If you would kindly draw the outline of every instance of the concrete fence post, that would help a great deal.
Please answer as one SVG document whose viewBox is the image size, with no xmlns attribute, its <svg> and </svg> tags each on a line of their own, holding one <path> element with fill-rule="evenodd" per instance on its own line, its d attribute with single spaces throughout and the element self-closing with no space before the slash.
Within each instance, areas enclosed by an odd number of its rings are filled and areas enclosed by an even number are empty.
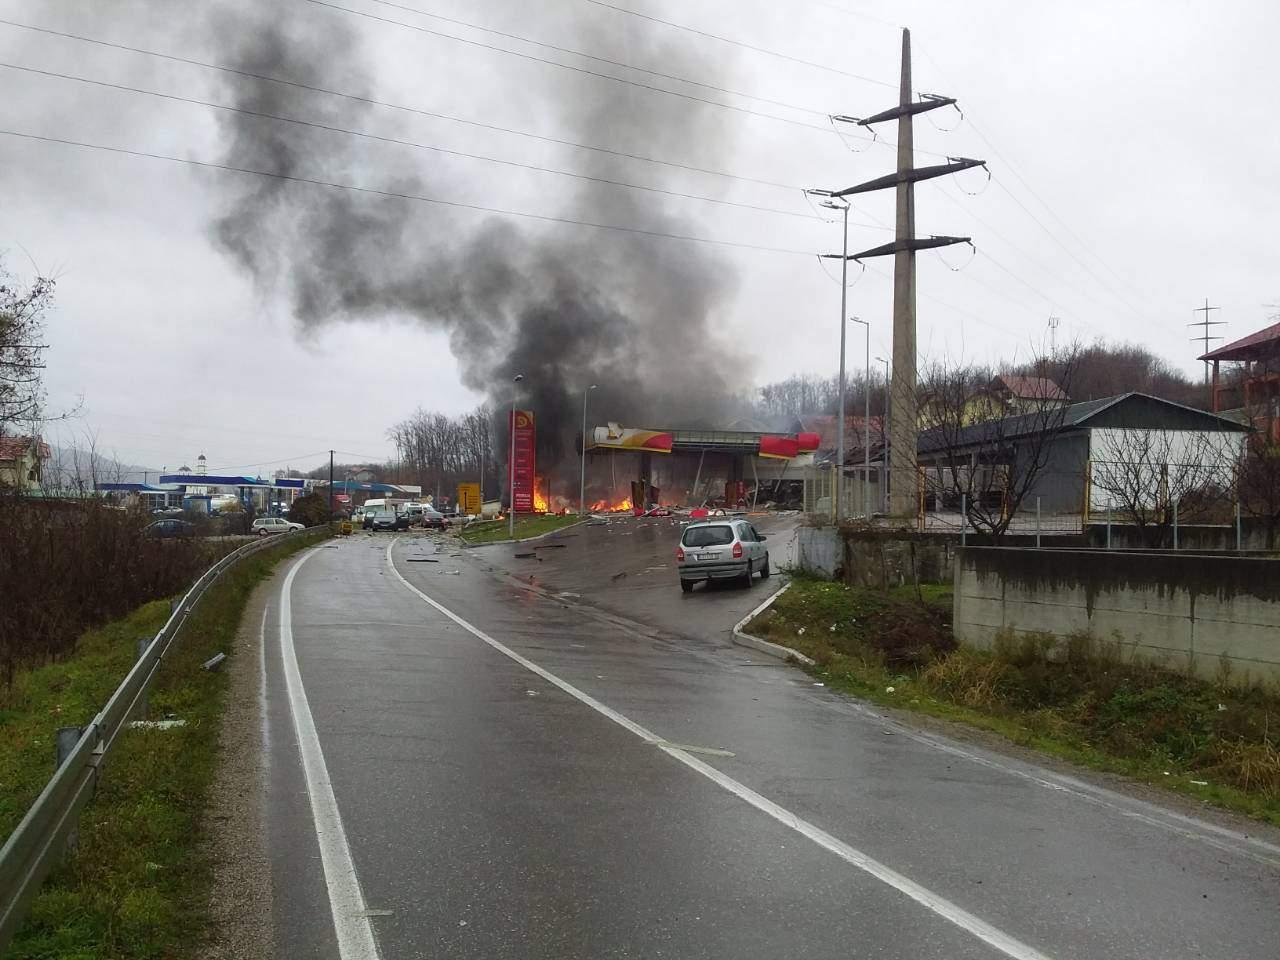
<svg viewBox="0 0 1280 960">
<path fill-rule="evenodd" d="M 1235 522 L 1236 550 L 1238 553 L 1242 551 L 1242 535 L 1241 512 L 1240 502 L 1238 498 L 1235 504 Z"/>
<path fill-rule="evenodd" d="M 1035 545 L 1037 549 L 1041 549 L 1041 497 L 1037 495 L 1036 500 L 1035 533 Z"/>
<path fill-rule="evenodd" d="M 1173 550 L 1176 551 L 1179 549 L 1179 535 L 1178 512 L 1178 501 L 1175 499 L 1172 505 L 1173 533 Z"/>
<path fill-rule="evenodd" d="M 1112 514 L 1111 507 L 1108 506 L 1106 514 L 1106 549 L 1110 550 L 1112 545 Z"/>
<path fill-rule="evenodd" d="M 138 719 L 145 721 L 149 719 L 149 695 L 148 690 L 144 688 L 139 701 Z M 142 637 L 137 640 L 137 660 L 142 660 L 153 638 Z"/>
<path fill-rule="evenodd" d="M 961 518 L 960 538 L 961 546 L 965 546 L 966 542 L 967 520 L 967 506 L 966 495 L 961 493 Z"/>
<path fill-rule="evenodd" d="M 55 770 L 60 769 L 66 761 L 83 735 L 83 727 L 58 727 L 55 737 Z M 67 834 L 65 842 L 65 854 L 69 856 L 74 855 L 78 848 L 78 824 L 74 822 Z"/>
</svg>

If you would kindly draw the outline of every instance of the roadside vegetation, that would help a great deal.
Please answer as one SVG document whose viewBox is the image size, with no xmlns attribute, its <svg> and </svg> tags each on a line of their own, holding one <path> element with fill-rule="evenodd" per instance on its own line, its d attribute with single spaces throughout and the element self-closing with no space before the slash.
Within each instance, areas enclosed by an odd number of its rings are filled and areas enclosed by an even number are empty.
<svg viewBox="0 0 1280 960">
<path fill-rule="evenodd" d="M 233 641 L 252 590 L 280 560 L 315 543 L 314 537 L 292 537 L 235 565 L 207 593 L 170 651 L 150 695 L 150 718 L 176 717 L 186 723 L 179 728 L 130 730 L 108 761 L 97 793 L 80 818 L 79 852 L 47 879 L 5 960 L 28 960 L 187 957 L 200 950 L 211 874 L 202 819 L 215 769 L 227 674 L 203 671 L 200 664 L 218 652 L 233 653 Z M 8 690 L 0 693 L 0 837 L 8 837 L 53 771 L 54 729 L 88 723 L 135 661 L 137 638 L 153 635 L 170 615 L 167 600 L 146 603 L 127 615 L 81 635 L 72 656 L 18 672 Z"/>
<path fill-rule="evenodd" d="M 951 588 L 926 586 L 880 591 L 801 577 L 747 630 L 812 657 L 818 665 L 810 671 L 830 686 L 881 703 L 968 723 L 1071 761 L 1127 775 L 1280 824 L 1280 691 L 1273 685 L 1234 685 L 1226 665 L 1215 683 L 1191 677 L 1170 663 L 1158 664 L 1134 658 L 1119 641 L 1079 635 L 1058 643 L 1051 635 L 1002 635 L 991 652 L 958 646 L 950 630 Z"/>
<path fill-rule="evenodd" d="M 17 670 L 72 655 L 83 631 L 127 614 L 146 602 L 177 593 L 235 544 L 191 538 L 150 539 L 143 530 L 152 517 L 142 511 L 119 509 L 96 498 L 68 501 L 31 498 L 0 491 L 0 614 L 0 695 L 13 684 Z"/>
<path fill-rule="evenodd" d="M 514 540 L 522 540 L 541 535 L 578 523 L 582 519 L 575 514 L 540 514 L 516 518 Z M 509 525 L 506 519 L 489 521 L 473 522 L 464 527 L 461 533 L 462 540 L 470 544 L 479 544 L 510 540 Z"/>
</svg>

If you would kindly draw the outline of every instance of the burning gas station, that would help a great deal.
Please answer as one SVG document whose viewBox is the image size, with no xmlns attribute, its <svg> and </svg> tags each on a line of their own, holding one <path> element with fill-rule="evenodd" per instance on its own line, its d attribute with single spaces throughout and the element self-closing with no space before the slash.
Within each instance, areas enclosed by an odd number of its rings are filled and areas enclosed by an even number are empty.
<svg viewBox="0 0 1280 960">
<path fill-rule="evenodd" d="M 759 431 L 691 428 L 661 429 L 631 427 L 612 422 L 588 429 L 580 441 L 585 456 L 563 467 L 561 476 L 538 472 L 536 430 L 534 411 L 516 410 L 512 438 L 514 500 L 516 512 L 577 512 L 580 494 L 590 513 L 634 512 L 660 508 L 695 509 L 701 507 L 752 509 L 771 503 L 798 501 L 805 472 L 811 470 L 820 439 L 817 433 L 784 434 Z"/>
</svg>

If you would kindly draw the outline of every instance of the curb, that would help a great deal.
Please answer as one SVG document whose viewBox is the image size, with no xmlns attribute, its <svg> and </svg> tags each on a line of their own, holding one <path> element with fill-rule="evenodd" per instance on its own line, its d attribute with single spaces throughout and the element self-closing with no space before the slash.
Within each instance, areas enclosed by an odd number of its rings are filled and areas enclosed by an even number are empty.
<svg viewBox="0 0 1280 960">
<path fill-rule="evenodd" d="M 770 656 L 786 661 L 795 661 L 807 666 L 816 666 L 816 661 L 788 647 L 768 641 L 744 632 L 743 627 L 773 604 L 773 602 L 793 585 L 789 581 L 734 625 L 732 632 L 733 642 L 741 646 L 748 647 Z"/>
<path fill-rule="evenodd" d="M 495 540 L 472 544 L 462 540 L 463 548 L 472 549 L 505 544 L 527 543 L 545 539 L 582 525 L 588 522 L 589 517 L 544 533 L 527 538 Z M 461 533 L 458 538 L 461 539 Z"/>
</svg>

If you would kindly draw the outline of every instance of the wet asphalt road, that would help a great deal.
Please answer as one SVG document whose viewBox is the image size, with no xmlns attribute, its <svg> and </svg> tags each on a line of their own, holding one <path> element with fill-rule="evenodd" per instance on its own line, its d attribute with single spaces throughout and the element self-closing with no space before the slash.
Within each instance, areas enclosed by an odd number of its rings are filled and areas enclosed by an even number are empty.
<svg viewBox="0 0 1280 960">
<path fill-rule="evenodd" d="M 278 946 L 281 957 L 582 957 L 1187 958 L 1273 959 L 1280 954 L 1280 846 L 1273 831 L 1223 829 L 1006 757 L 915 731 L 820 687 L 800 671 L 729 643 L 729 628 L 781 582 L 680 593 L 671 565 L 678 525 L 630 522 L 573 528 L 554 540 L 462 550 L 434 536 L 406 536 L 388 553 L 391 536 L 356 536 L 294 560 L 289 631 L 326 777 L 304 775 L 297 690 L 290 696 L 283 666 L 279 591 L 268 608 L 264 743 L 270 757 L 266 796 Z M 358 887 L 335 860 L 333 836 L 313 801 L 332 791 Z M 786 521 L 760 522 L 778 559 L 787 549 Z M 770 816 L 751 797 L 779 805 Z"/>
</svg>

